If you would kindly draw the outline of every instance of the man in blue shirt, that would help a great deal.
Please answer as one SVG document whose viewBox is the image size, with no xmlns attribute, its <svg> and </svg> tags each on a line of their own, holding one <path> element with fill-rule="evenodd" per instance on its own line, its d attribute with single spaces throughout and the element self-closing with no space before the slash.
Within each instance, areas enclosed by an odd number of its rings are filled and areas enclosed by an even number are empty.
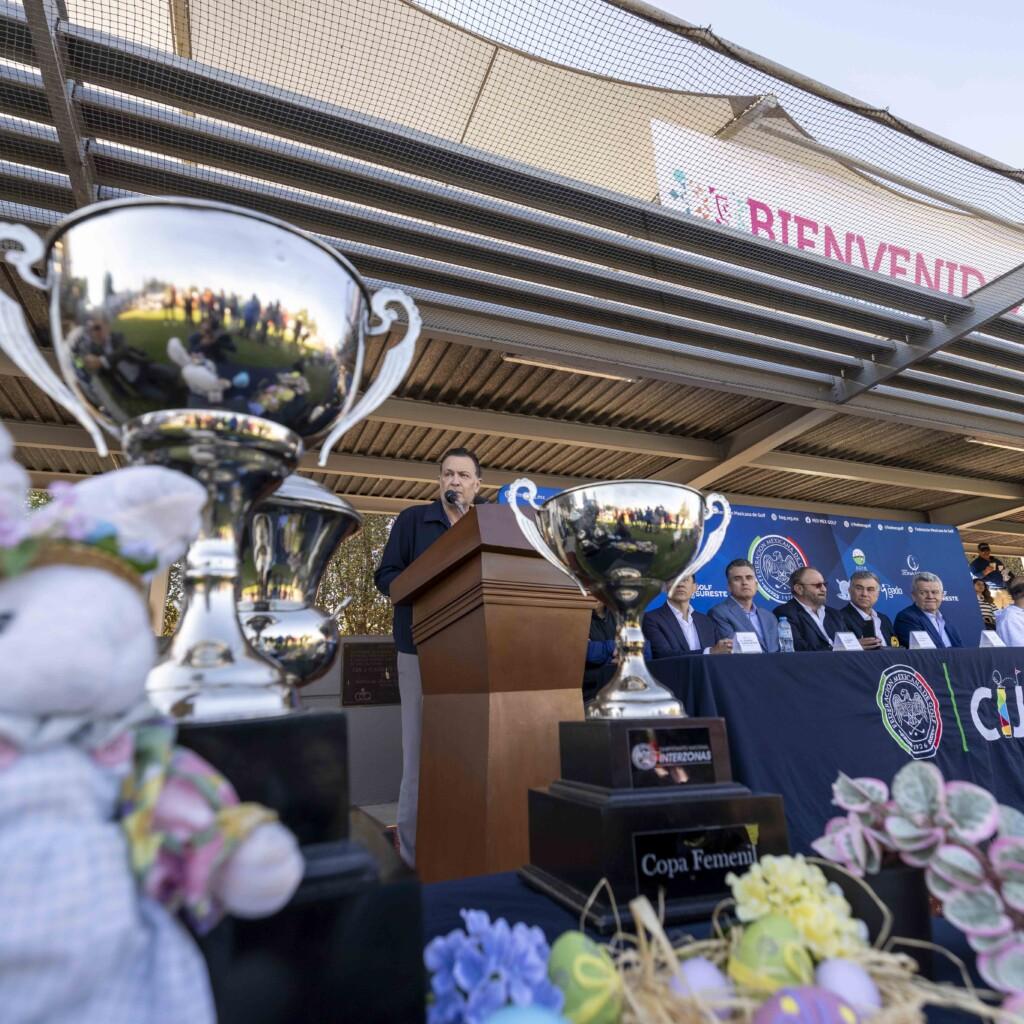
<svg viewBox="0 0 1024 1024">
<path fill-rule="evenodd" d="M 375 575 L 375 584 L 381 593 L 389 597 L 392 582 L 474 505 L 480 486 L 480 465 L 475 453 L 465 448 L 454 448 L 445 453 L 440 462 L 439 498 L 429 504 L 413 506 L 402 511 L 394 522 Z M 402 723 L 403 768 L 398 810 L 398 833 L 401 856 L 410 866 L 414 866 L 419 779 L 422 691 L 419 663 L 412 634 L 412 605 L 397 603 L 394 607 L 393 632 L 397 654 Z"/>
<path fill-rule="evenodd" d="M 729 596 L 727 600 L 709 609 L 708 615 L 715 624 L 717 638 L 733 638 L 736 632 L 755 633 L 764 653 L 779 653 L 778 622 L 772 614 L 754 603 L 754 598 L 759 589 L 753 566 L 747 559 L 739 558 L 728 563 L 725 572 Z"/>
</svg>

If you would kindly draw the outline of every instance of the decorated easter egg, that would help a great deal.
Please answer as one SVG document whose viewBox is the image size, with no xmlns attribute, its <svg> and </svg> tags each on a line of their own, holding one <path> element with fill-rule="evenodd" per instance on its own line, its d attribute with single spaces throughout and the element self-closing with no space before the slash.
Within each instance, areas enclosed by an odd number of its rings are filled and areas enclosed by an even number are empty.
<svg viewBox="0 0 1024 1024">
<path fill-rule="evenodd" d="M 756 993 L 772 993 L 785 986 L 808 985 L 814 978 L 813 962 L 796 928 L 782 915 L 768 915 L 750 924 L 745 930 L 739 945 L 728 962 L 728 974 L 736 983 Z"/>
<path fill-rule="evenodd" d="M 621 1014 L 623 994 L 621 979 L 606 949 L 579 931 L 569 931 L 560 936 L 551 947 L 548 968 L 549 978 L 565 995 L 563 1014 L 572 1024 L 616 1024 Z"/>
<path fill-rule="evenodd" d="M 531 1006 L 518 1007 L 514 1006 L 506 1006 L 486 1019 L 485 1024 L 567 1024 L 566 1018 L 552 1011 L 541 1007 Z"/>
<path fill-rule="evenodd" d="M 868 1014 L 881 1008 L 882 1002 L 881 995 L 877 986 L 865 968 L 856 962 L 837 958 L 823 961 L 818 965 L 815 974 L 816 985 L 833 993 L 862 1014 Z"/>
<path fill-rule="evenodd" d="M 858 1024 L 860 1019 L 857 1013 L 835 994 L 819 987 L 807 987 L 782 989 L 759 1007 L 752 1019 L 752 1024 Z"/>
<path fill-rule="evenodd" d="M 720 969 L 708 959 L 698 956 L 683 961 L 677 974 L 670 979 L 669 986 L 674 992 L 685 997 L 697 996 L 713 1004 L 717 1001 L 730 998 L 734 993 L 734 985 Z M 715 1012 L 717 1016 L 727 1017 L 729 1012 L 726 1008 Z"/>
</svg>

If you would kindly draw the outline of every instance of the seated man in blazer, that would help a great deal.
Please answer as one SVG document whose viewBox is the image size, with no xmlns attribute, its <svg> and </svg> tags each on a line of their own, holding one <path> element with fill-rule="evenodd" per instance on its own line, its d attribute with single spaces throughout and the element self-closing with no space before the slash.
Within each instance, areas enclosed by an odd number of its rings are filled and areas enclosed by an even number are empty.
<svg viewBox="0 0 1024 1024">
<path fill-rule="evenodd" d="M 819 570 L 809 566 L 802 566 L 790 575 L 789 584 L 793 596 L 791 600 L 775 608 L 773 613 L 778 619 L 787 618 L 792 630 L 795 652 L 832 650 L 832 642 L 836 632 L 844 628 L 838 612 L 826 605 L 827 583 Z"/>
<path fill-rule="evenodd" d="M 645 615 L 642 621 L 643 632 L 650 645 L 652 658 L 656 659 L 703 653 L 731 653 L 732 642 L 729 638 L 716 641 L 714 624 L 709 617 L 690 608 L 690 601 L 696 590 L 696 582 L 692 576 L 685 576 L 679 579 L 664 605 Z"/>
<path fill-rule="evenodd" d="M 727 600 L 710 608 L 708 614 L 714 623 L 718 637 L 731 638 L 738 632 L 755 633 L 764 653 L 777 653 L 779 649 L 777 621 L 769 611 L 754 604 L 754 598 L 759 590 L 752 562 L 741 558 L 732 560 L 726 567 L 725 573 L 729 596 Z"/>
<path fill-rule="evenodd" d="M 911 595 L 914 603 L 898 613 L 894 621 L 894 631 L 902 646 L 910 647 L 910 633 L 916 631 L 927 632 L 936 648 L 963 647 L 957 630 L 941 615 L 944 588 L 941 579 L 932 572 L 919 572 L 913 577 Z"/>
<path fill-rule="evenodd" d="M 893 630 L 892 623 L 886 615 L 876 612 L 874 607 L 880 595 L 880 580 L 871 570 L 858 570 L 851 575 L 849 583 L 850 602 L 839 610 L 843 630 L 854 633 L 863 649 L 874 649 L 892 644 Z"/>
</svg>

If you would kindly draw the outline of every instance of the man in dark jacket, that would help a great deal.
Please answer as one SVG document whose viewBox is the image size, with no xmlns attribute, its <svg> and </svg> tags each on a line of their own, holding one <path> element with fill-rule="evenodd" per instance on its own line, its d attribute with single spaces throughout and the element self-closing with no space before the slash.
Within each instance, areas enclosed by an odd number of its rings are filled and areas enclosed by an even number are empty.
<svg viewBox="0 0 1024 1024">
<path fill-rule="evenodd" d="M 941 580 L 936 574 L 922 571 L 916 574 L 912 581 L 911 596 L 914 603 L 897 613 L 894 623 L 894 630 L 902 646 L 910 648 L 910 634 L 915 631 L 929 633 L 935 648 L 954 647 L 963 647 L 958 631 L 942 616 L 941 607 L 944 597 L 944 588 Z"/>
<path fill-rule="evenodd" d="M 692 576 L 684 576 L 676 584 L 665 604 L 645 615 L 642 621 L 643 632 L 651 647 L 651 658 L 656 659 L 706 653 L 731 653 L 732 639 L 724 639 L 716 642 L 714 624 L 708 616 L 691 609 L 690 602 L 696 590 L 696 582 Z"/>
<path fill-rule="evenodd" d="M 808 566 L 797 568 L 791 575 L 789 582 L 793 596 L 791 600 L 775 608 L 774 613 L 779 620 L 786 618 L 791 626 L 795 651 L 831 651 L 835 632 L 843 630 L 843 624 L 837 612 L 826 605 L 827 584 L 819 570 Z"/>
<path fill-rule="evenodd" d="M 874 607 L 880 595 L 880 582 L 877 576 L 869 570 L 858 570 L 851 575 L 849 583 L 850 602 L 839 610 L 843 631 L 851 632 L 859 639 L 862 649 L 874 649 L 892 644 L 893 628 L 891 620 L 885 615 L 876 611 Z"/>
<path fill-rule="evenodd" d="M 392 582 L 474 504 L 480 485 L 480 464 L 475 454 L 466 448 L 455 448 L 445 453 L 440 462 L 439 498 L 429 504 L 413 506 L 402 511 L 394 522 L 375 575 L 375 584 L 381 593 L 389 597 Z M 418 658 L 412 635 L 412 605 L 395 604 L 393 630 L 397 654 L 402 723 L 403 769 L 398 808 L 398 832 L 401 856 L 412 866 L 415 861 L 416 823 L 418 796 L 422 699 L 422 688 Z"/>
</svg>

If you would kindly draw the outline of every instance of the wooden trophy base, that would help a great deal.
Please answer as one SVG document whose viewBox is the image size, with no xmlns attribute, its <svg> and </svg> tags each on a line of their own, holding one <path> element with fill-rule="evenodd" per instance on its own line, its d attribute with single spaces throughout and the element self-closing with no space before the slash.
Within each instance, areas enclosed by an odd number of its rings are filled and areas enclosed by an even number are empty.
<svg viewBox="0 0 1024 1024">
<path fill-rule="evenodd" d="M 608 720 L 560 723 L 563 778 L 544 790 L 529 791 L 530 863 L 520 873 L 527 883 L 583 917 L 587 925 L 602 933 L 615 930 L 631 899 L 644 894 L 656 905 L 663 899 L 667 924 L 705 918 L 728 893 L 725 877 L 732 872 L 740 874 L 764 855 L 789 853 L 788 835 L 780 796 L 752 795 L 746 787 L 732 781 L 724 723 L 721 719 Z M 609 885 L 594 893 L 603 880 Z"/>
</svg>

